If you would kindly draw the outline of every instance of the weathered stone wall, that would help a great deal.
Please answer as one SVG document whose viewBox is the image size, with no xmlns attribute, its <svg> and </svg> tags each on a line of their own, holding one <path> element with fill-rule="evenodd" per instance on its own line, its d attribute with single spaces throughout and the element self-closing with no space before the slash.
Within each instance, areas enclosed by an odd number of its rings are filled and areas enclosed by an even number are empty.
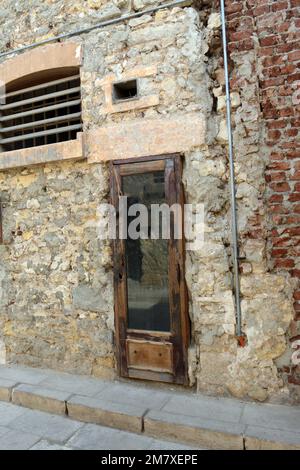
<svg viewBox="0 0 300 470">
<path fill-rule="evenodd" d="M 55 367 L 85 373 L 111 375 L 114 362 L 112 346 L 113 317 L 111 261 L 109 252 L 98 239 L 95 221 L 99 202 L 107 196 L 107 181 L 105 167 L 88 167 L 84 162 L 60 164 L 21 170 L 10 170 L 0 174 L 1 201 L 5 201 L 3 210 L 4 220 L 4 237 L 5 245 L 1 245 L 1 272 L 2 288 L 0 330 L 5 343 L 7 360 L 39 366 Z"/>
<path fill-rule="evenodd" d="M 206 121 L 205 143 L 185 153 L 183 177 L 187 202 L 205 203 L 205 245 L 202 251 L 187 253 L 187 274 L 192 332 L 189 362 L 190 381 L 201 391 L 257 399 L 289 399 L 289 391 L 279 374 L 275 361 L 288 351 L 286 333 L 292 319 L 292 284 L 288 275 L 279 270 L 273 273 L 269 271 L 267 245 L 268 223 L 265 201 L 265 170 L 268 159 L 264 122 L 260 111 L 259 64 L 256 25 L 248 10 L 242 15 L 239 5 L 250 2 L 226 2 L 232 34 L 244 31 L 246 24 L 251 32 L 249 42 L 238 36 L 231 38 L 231 68 L 232 72 L 234 136 L 237 164 L 237 190 L 242 261 L 243 330 L 247 338 L 246 347 L 240 347 L 236 341 L 230 242 L 230 214 L 228 180 L 227 139 L 225 116 L 224 81 L 218 5 L 205 1 L 194 7 L 165 10 L 120 24 L 70 38 L 83 47 L 83 64 L 81 70 L 84 133 L 112 123 L 120 125 L 133 119 L 181 117 L 188 113 L 201 113 Z M 105 376 L 114 376 L 112 261 L 109 245 L 98 239 L 96 225 L 98 204 L 108 199 L 109 186 L 107 163 L 90 165 L 82 161 L 74 163 L 54 163 L 21 169 L 8 170 L 0 174 L 0 198 L 5 203 L 3 208 L 5 245 L 1 246 L 0 273 L 1 284 L 0 347 L 0 362 L 5 360 Z M 139 10 L 159 2 L 155 0 L 112 1 L 5 1 L 1 3 L 3 27 L 0 37 L 0 47 L 3 51 L 120 15 L 131 10 Z M 141 76 L 141 96 L 159 96 L 158 104 L 110 114 L 105 111 L 105 79 L 112 74 L 118 77 L 130 69 L 157 66 L 156 74 Z"/>
<path fill-rule="evenodd" d="M 1 259 L 3 294 L 1 300 L 2 309 L 0 331 L 7 361 L 19 362 L 37 366 L 44 366 L 107 376 L 114 375 L 113 331 L 113 284 L 110 246 L 97 240 L 97 205 L 108 200 L 109 186 L 107 164 L 92 165 L 82 162 L 49 164 L 1 172 L 0 197 L 3 202 L 4 242 Z M 84 132 L 111 122 L 120 123 L 138 118 L 175 115 L 199 111 L 208 115 L 211 98 L 207 86 L 205 64 L 199 64 L 199 57 L 206 52 L 202 48 L 203 30 L 199 28 L 197 12 L 191 8 L 184 9 L 176 8 L 170 11 L 166 10 L 118 25 L 75 37 L 71 41 L 82 45 L 83 63 L 81 70 L 82 100 Z M 140 67 L 141 71 L 140 88 L 141 95 L 158 94 L 159 105 L 109 115 L 103 112 L 105 93 L 102 80 L 111 74 L 118 76 L 124 72 Z M 23 21 L 29 21 L 26 3 L 26 13 L 7 11 L 6 25 L 18 18 L 18 27 L 13 31 L 16 36 L 9 46 L 30 43 L 38 39 L 41 26 L 27 35 L 22 29 Z M 99 9 L 96 19 L 86 7 L 86 1 L 76 7 L 77 28 L 104 19 Z M 58 34 L 69 30 L 73 23 L 72 14 L 67 20 L 64 15 L 63 26 L 52 28 L 50 35 Z M 65 13 L 73 9 L 65 2 L 51 2 L 46 20 L 50 22 L 52 8 L 64 5 Z M 46 28 L 44 13 L 37 4 L 36 22 Z M 143 77 L 143 70 L 153 65 L 158 73 Z M 81 16 L 80 7 L 85 10 Z M 106 9 L 116 7 L 111 4 Z"/>
<path fill-rule="evenodd" d="M 293 276 L 288 281 L 294 289 L 294 304 L 295 312 L 287 335 L 288 349 L 282 344 L 282 353 L 276 358 L 275 363 L 280 376 L 288 386 L 290 395 L 294 400 L 299 400 L 299 369 L 291 360 L 293 342 L 299 338 L 299 321 L 297 297 L 298 260 L 297 256 L 298 234 L 297 201 L 298 196 L 297 175 L 297 160 L 299 156 L 297 140 L 299 121 L 299 103 L 297 99 L 299 87 L 299 29 L 299 0 L 280 1 L 264 0 L 252 0 L 251 2 L 241 1 L 227 1 L 227 8 L 232 76 L 232 89 L 240 93 L 242 105 L 236 119 L 235 136 L 238 179 L 241 173 L 245 172 L 247 184 L 253 186 L 245 190 L 257 206 L 247 204 L 254 212 L 242 229 L 242 239 L 256 247 L 256 258 L 259 252 L 266 271 L 270 280 L 285 271 Z M 272 294 L 265 302 L 264 312 L 266 307 L 272 311 L 272 321 L 276 310 L 277 299 Z M 242 268 L 244 272 L 251 269 L 247 262 L 247 251 Z M 244 153 L 249 155 L 248 162 L 240 161 Z M 285 309 L 281 306 L 279 312 L 282 319 Z M 244 211 L 244 204 L 240 208 L 240 216 Z"/>
</svg>

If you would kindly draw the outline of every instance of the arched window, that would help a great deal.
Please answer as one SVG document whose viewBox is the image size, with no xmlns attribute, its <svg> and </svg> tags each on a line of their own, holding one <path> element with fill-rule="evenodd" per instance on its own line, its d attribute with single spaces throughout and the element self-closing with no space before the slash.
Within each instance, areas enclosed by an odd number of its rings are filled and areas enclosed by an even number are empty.
<svg viewBox="0 0 300 470">
<path fill-rule="evenodd" d="M 20 89 L 18 85 L 8 88 L 6 95 L 5 104 L 0 106 L 0 121 L 1 125 L 0 132 L 1 136 L 0 143 L 2 151 L 8 151 L 54 143 L 76 139 L 76 134 L 82 129 L 81 119 L 80 75 L 78 69 L 72 69 L 66 74 L 65 70 L 55 73 L 51 70 L 51 76 L 42 77 L 38 74 L 27 78 Z"/>
<path fill-rule="evenodd" d="M 5 85 L 5 96 L 1 99 L 0 112 L 0 151 L 5 152 L 67 141 L 76 139 L 76 134 L 82 130 L 81 113 L 81 97 L 79 60 L 76 56 L 76 49 L 68 44 L 65 48 L 60 45 L 54 45 L 24 54 L 25 57 L 17 57 L 0 66 L 0 79 Z M 21 64 L 20 76 L 16 76 L 15 67 Z M 28 61 L 28 67 L 26 67 L 26 57 L 30 54 Z M 2 80 L 1 73 L 3 69 L 2 75 L 7 79 Z M 57 65 L 49 69 L 49 65 Z M 59 53 L 56 57 L 54 53 Z"/>
</svg>

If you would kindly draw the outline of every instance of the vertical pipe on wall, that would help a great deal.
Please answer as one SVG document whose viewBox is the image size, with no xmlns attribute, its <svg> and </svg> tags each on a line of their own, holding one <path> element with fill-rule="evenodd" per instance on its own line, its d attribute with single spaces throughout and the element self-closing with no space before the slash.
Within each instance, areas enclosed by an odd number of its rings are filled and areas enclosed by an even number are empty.
<svg viewBox="0 0 300 470">
<path fill-rule="evenodd" d="M 234 152 L 233 151 L 233 140 L 231 118 L 231 106 L 230 89 L 228 65 L 227 44 L 226 21 L 224 0 L 220 0 L 221 12 L 223 49 L 224 59 L 225 82 L 226 92 L 226 112 L 227 120 L 228 138 L 229 156 L 230 178 L 231 208 L 231 218 L 232 240 L 233 269 L 234 273 L 234 287 L 236 316 L 236 335 L 241 338 L 242 335 L 241 299 L 240 292 L 239 265 L 238 231 L 237 216 L 236 189 L 235 184 Z"/>
</svg>

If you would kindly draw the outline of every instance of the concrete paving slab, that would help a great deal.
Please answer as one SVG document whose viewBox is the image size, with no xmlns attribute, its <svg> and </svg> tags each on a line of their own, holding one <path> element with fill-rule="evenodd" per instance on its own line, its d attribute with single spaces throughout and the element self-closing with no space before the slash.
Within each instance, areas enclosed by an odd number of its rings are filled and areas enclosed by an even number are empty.
<svg viewBox="0 0 300 470">
<path fill-rule="evenodd" d="M 18 383 L 33 384 L 39 384 L 43 380 L 47 379 L 47 374 L 38 369 L 29 368 L 22 366 L 8 365 L 10 366 L 0 366 L 0 378 L 12 380 Z"/>
<path fill-rule="evenodd" d="M 87 424 L 76 433 L 68 442 L 69 445 L 78 449 L 91 450 L 91 449 L 98 450 L 141 450 L 150 448 L 152 444 L 152 439 L 148 437 L 101 426 L 97 425 Z"/>
<path fill-rule="evenodd" d="M 62 415 L 66 414 L 66 403 L 67 399 L 71 396 L 70 392 L 65 392 L 58 390 L 51 390 L 43 388 L 39 386 L 28 385 L 26 384 L 22 384 L 14 388 L 12 395 L 12 402 L 18 405 L 30 408 L 48 412 Z"/>
<path fill-rule="evenodd" d="M 243 433 L 246 426 L 235 423 L 228 423 L 210 420 L 202 418 L 168 413 L 161 411 L 150 411 L 144 418 L 144 430 L 146 434 L 161 439 L 183 443 L 201 448 L 222 449 L 230 449 L 234 450 L 243 449 Z"/>
<path fill-rule="evenodd" d="M 248 426 L 245 433 L 245 446 L 246 450 L 300 450 L 300 433 L 292 432 L 284 430 L 278 430 L 268 429 L 258 426 Z"/>
<path fill-rule="evenodd" d="M 158 410 L 162 408 L 162 406 L 166 404 L 170 398 L 170 394 L 166 392 L 151 389 L 144 387 L 122 383 L 114 383 L 109 386 L 103 389 L 100 393 L 95 396 L 95 398 L 103 399 L 108 401 L 127 404 L 134 406 L 139 405 L 137 406 Z"/>
<path fill-rule="evenodd" d="M 103 399 L 98 399 L 87 397 L 74 395 L 67 403 L 68 415 L 72 418 L 81 421 L 98 424 L 139 433 L 142 429 L 142 418 L 146 412 L 146 408 L 124 404 L 110 402 Z"/>
<path fill-rule="evenodd" d="M 7 433 L 10 429 L 8 427 L 4 426 L 0 426 L 0 439 L 1 437 L 1 436 Z"/>
<path fill-rule="evenodd" d="M 172 413 L 220 421 L 238 423 L 240 420 L 245 403 L 235 400 L 227 398 L 221 398 L 209 397 L 201 395 L 192 397 L 181 395 L 176 395 L 171 397 L 162 410 L 168 413 Z"/>
<path fill-rule="evenodd" d="M 93 397 L 107 387 L 110 386 L 109 382 L 94 378 L 83 376 L 73 375 L 59 372 L 59 373 L 49 375 L 47 378 L 40 383 L 40 386 L 48 389 L 52 389 L 59 390 L 76 394 L 84 396 L 88 396 Z"/>
<path fill-rule="evenodd" d="M 29 433 L 20 432 L 15 430 L 8 430 L 8 432 L 1 436 L 0 443 L 0 450 L 27 450 L 31 447 L 37 442 L 39 441 L 40 437 Z"/>
<path fill-rule="evenodd" d="M 63 443 L 73 435 L 83 424 L 71 420 L 65 417 L 50 414 L 40 411 L 30 410 L 26 409 L 24 413 L 9 423 L 9 428 L 26 433 L 32 433 L 52 441 L 59 443 Z"/>
<path fill-rule="evenodd" d="M 152 442 L 151 447 L 150 445 L 149 450 L 204 450 L 202 449 L 196 449 L 195 447 L 191 447 L 186 445 L 182 445 L 177 443 L 173 443 L 171 442 L 153 439 Z"/>
<path fill-rule="evenodd" d="M 295 407 L 290 406 L 267 404 L 249 404 L 251 403 L 245 405 L 240 422 L 250 425 L 259 425 L 260 427 L 264 427 L 268 429 L 294 431 L 300 433 L 300 409 Z"/>
<path fill-rule="evenodd" d="M 30 450 L 55 450 L 73 450 L 72 448 L 54 443 L 47 441 L 49 440 L 44 440 L 42 439 L 30 448 Z"/>
<path fill-rule="evenodd" d="M 5 401 L 9 402 L 11 399 L 12 391 L 13 387 L 15 387 L 17 383 L 17 381 L 1 378 L 0 379 L 0 401 Z"/>
<path fill-rule="evenodd" d="M 3 402 L 1 403 L 0 404 L 0 422 L 1 426 L 6 426 L 11 422 L 15 420 L 18 417 L 25 413 L 26 411 L 24 408 L 18 407 L 10 403 Z"/>
<path fill-rule="evenodd" d="M 226 448 L 230 449 L 243 448 L 243 432 L 247 448 L 298 449 L 300 430 L 300 409 L 294 406 L 248 403 L 233 399 L 208 397 L 166 388 L 162 389 L 142 384 L 123 382 L 110 382 L 85 376 L 73 375 L 54 371 L 33 369 L 25 366 L 0 366 L 0 437 L 8 433 L 6 428 L 40 437 L 41 444 L 34 443 L 32 447 L 57 445 L 61 447 L 68 445 L 66 441 L 85 425 L 62 416 L 49 415 L 40 411 L 32 411 L 1 400 L 8 400 L 11 392 L 14 401 L 25 406 L 47 410 L 57 414 L 65 412 L 65 401 L 71 418 L 90 423 L 94 423 L 129 432 L 138 433 L 151 448 L 156 445 L 168 446 L 164 443 L 171 440 L 171 445 L 185 445 L 197 448 Z M 141 435 L 144 419 L 146 435 Z M 124 450 L 127 444 L 124 436 Z M 83 393 L 75 393 L 78 389 Z"/>
</svg>

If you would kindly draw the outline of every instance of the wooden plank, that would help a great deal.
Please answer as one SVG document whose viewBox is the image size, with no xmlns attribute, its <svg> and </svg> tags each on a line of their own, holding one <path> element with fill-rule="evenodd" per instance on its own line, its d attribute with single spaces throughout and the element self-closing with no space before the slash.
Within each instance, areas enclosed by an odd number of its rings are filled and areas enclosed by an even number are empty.
<svg viewBox="0 0 300 470">
<path fill-rule="evenodd" d="M 185 248 L 184 225 L 185 221 L 183 216 L 182 221 L 182 230 L 183 236 L 181 240 L 177 240 L 178 259 L 178 263 L 181 275 L 180 276 L 180 280 L 179 287 L 180 291 L 181 313 L 181 323 L 183 346 L 183 350 L 184 360 L 186 363 L 186 371 L 188 366 L 188 359 L 187 354 L 190 341 L 190 322 L 188 310 L 188 292 L 185 277 L 185 255 L 186 253 Z M 183 184 L 182 179 L 182 157 L 175 157 L 175 168 L 177 187 L 178 202 L 180 203 L 182 208 L 184 208 L 185 201 Z M 185 378 L 185 384 L 189 383 L 188 382 L 187 372 Z"/>
<path fill-rule="evenodd" d="M 130 368 L 128 370 L 128 376 L 129 378 L 152 381 L 170 383 L 174 383 L 174 378 L 173 374 L 161 372 L 155 372 L 148 370 L 142 370 Z"/>
<path fill-rule="evenodd" d="M 114 283 L 114 298 L 115 320 L 116 351 L 119 374 L 124 377 L 128 376 L 126 348 L 127 314 L 127 287 L 125 261 L 125 242 L 117 237 L 113 242 Z M 121 189 L 121 181 L 119 167 L 115 167 L 111 164 L 111 170 L 110 174 L 111 178 L 111 201 L 114 206 L 117 207 Z M 117 214 L 116 220 L 117 226 L 117 234 L 119 229 L 119 218 Z"/>
<path fill-rule="evenodd" d="M 179 152 L 178 154 L 171 154 L 155 155 L 144 157 L 144 156 L 132 158 L 128 158 L 116 159 L 112 161 L 113 165 L 122 165 L 136 163 L 142 162 L 146 162 L 170 159 L 168 158 L 180 157 L 180 156 Z"/>
<path fill-rule="evenodd" d="M 116 332 L 116 345 L 119 368 L 121 376 L 183 384 L 188 384 L 187 365 L 187 350 L 190 336 L 189 327 L 187 290 L 185 285 L 184 266 L 184 237 L 180 240 L 174 240 L 174 214 L 171 212 L 171 238 L 169 242 L 169 293 L 171 324 L 171 332 L 166 333 L 151 331 L 127 329 L 127 285 L 125 259 L 125 245 L 124 240 L 116 240 L 114 244 L 115 300 Z M 165 156 L 159 159 L 155 157 L 146 158 L 142 161 L 134 159 L 111 163 L 112 186 L 112 201 L 117 208 L 119 195 L 121 195 L 121 177 L 125 175 L 165 169 L 165 183 L 166 201 L 170 206 L 175 203 L 183 205 L 184 201 L 183 189 L 181 180 L 182 170 L 181 158 L 178 154 Z"/>
<path fill-rule="evenodd" d="M 165 166 L 165 162 L 160 160 L 157 161 L 133 163 L 129 165 L 120 165 L 120 175 L 123 176 L 131 175 L 140 173 L 144 173 L 156 171 L 163 171 Z"/>
<path fill-rule="evenodd" d="M 137 338 L 141 338 L 145 340 L 152 341 L 162 341 L 169 340 L 171 336 L 171 333 L 169 332 L 152 331 L 144 330 L 127 329 L 127 335 L 128 337 L 133 339 Z"/>
<path fill-rule="evenodd" d="M 126 343 L 127 349 L 127 353 L 128 367 L 131 368 L 145 370 L 150 370 L 156 372 L 166 372 L 173 373 L 173 345 L 170 343 L 163 343 L 147 341 L 143 341 L 127 339 Z"/>
<path fill-rule="evenodd" d="M 171 236 L 169 242 L 169 290 L 170 294 L 169 298 L 173 339 L 174 353 L 173 352 L 175 383 L 187 384 L 188 379 L 187 372 L 187 334 L 188 314 L 186 305 L 186 292 L 184 270 L 183 245 L 183 236 L 181 240 L 174 239 L 174 218 L 171 213 Z M 165 173 L 165 186 L 167 202 L 170 207 L 176 203 L 182 204 L 181 162 L 180 157 L 175 157 L 167 162 Z M 183 228 L 183 220 L 182 223 L 182 234 L 184 233 Z"/>
</svg>

